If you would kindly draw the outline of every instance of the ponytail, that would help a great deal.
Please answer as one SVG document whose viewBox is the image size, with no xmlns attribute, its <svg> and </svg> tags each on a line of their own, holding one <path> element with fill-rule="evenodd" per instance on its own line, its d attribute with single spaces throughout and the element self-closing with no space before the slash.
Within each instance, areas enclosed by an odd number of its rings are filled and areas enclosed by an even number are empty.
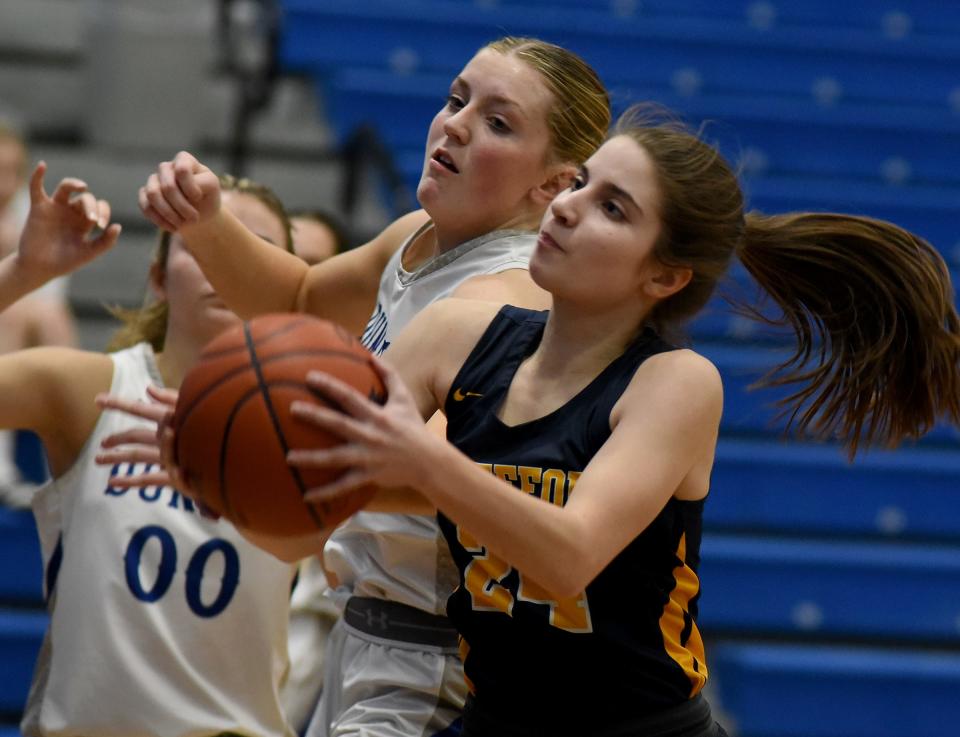
<svg viewBox="0 0 960 737">
<path fill-rule="evenodd" d="M 906 438 L 916 438 L 929 431 L 942 415 L 960 425 L 960 327 L 949 272 L 939 253 L 926 241 L 892 224 L 866 217 L 811 213 L 767 216 L 748 214 L 737 254 L 749 272 L 781 308 L 781 319 L 764 318 L 755 307 L 747 310 L 755 317 L 771 324 L 790 326 L 798 339 L 794 354 L 760 380 L 765 386 L 802 385 L 781 403 L 789 426 L 820 439 L 836 439 L 854 456 L 861 443 L 893 447 Z"/>
<path fill-rule="evenodd" d="M 890 223 L 865 217 L 820 213 L 804 213 L 769 216 L 744 213 L 742 192 L 734 171 L 715 148 L 656 108 L 645 104 L 626 111 L 612 134 L 630 136 L 654 162 L 658 186 L 661 233 L 653 248 L 653 256 L 665 265 L 689 268 L 693 274 L 688 286 L 656 304 L 645 319 L 660 330 L 693 317 L 707 302 L 735 254 L 783 312 L 779 319 L 767 319 L 757 306 L 736 305 L 745 313 L 766 323 L 790 327 L 798 338 L 795 353 L 758 382 L 763 386 L 794 386 L 794 392 L 780 403 L 789 430 L 843 443 L 852 458 L 862 444 L 893 447 L 903 440 L 924 435 L 942 416 L 960 426 L 960 327 L 949 272 L 939 253 L 926 241 Z"/>
</svg>

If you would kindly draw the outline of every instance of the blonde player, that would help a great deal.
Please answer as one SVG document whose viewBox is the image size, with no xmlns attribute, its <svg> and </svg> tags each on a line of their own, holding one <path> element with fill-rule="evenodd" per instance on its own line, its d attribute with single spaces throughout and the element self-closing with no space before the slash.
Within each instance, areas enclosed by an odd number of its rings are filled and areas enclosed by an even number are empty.
<svg viewBox="0 0 960 737">
<path fill-rule="evenodd" d="M 577 168 L 601 142 L 610 121 L 608 96 L 596 74 L 580 58 L 560 47 L 533 39 L 504 38 L 481 49 L 451 83 L 447 100 L 430 125 L 418 198 L 423 209 L 400 218 L 368 244 L 306 269 L 301 262 L 264 247 L 220 207 L 215 175 L 186 152 L 161 165 L 141 191 L 141 208 L 157 226 L 180 233 L 225 301 L 242 315 L 295 309 L 336 320 L 357 333 L 372 351 L 380 354 L 418 311 L 447 295 L 532 306 L 546 306 L 548 295 L 530 280 L 526 267 L 535 242 L 534 231 L 551 199 L 568 185 Z M 459 716 L 465 693 L 456 632 L 444 615 L 445 601 L 457 579 L 434 516 L 359 514 L 335 532 L 323 553 L 345 615 L 334 629 L 328 646 L 322 700 L 308 731 L 310 737 L 353 734 L 389 737 L 433 734 L 449 727 Z M 294 556 L 316 551 L 316 541 L 278 551 Z M 237 264 L 226 256 L 243 253 Z"/>
<path fill-rule="evenodd" d="M 144 470 L 142 466 L 95 464 L 94 457 L 104 436 L 128 432 L 144 423 L 127 416 L 98 410 L 93 398 L 105 391 L 134 400 L 159 387 L 176 387 L 206 341 L 238 320 L 218 297 L 178 237 L 165 234 L 149 274 L 156 302 L 131 316 L 119 340 L 130 346 L 109 355 L 61 348 L 38 348 L 0 356 L 0 427 L 32 429 L 42 438 L 55 480 L 35 494 L 33 507 L 41 540 L 50 623 L 38 661 L 21 728 L 28 737 L 55 735 L 151 735 L 162 737 L 217 735 L 225 732 L 262 737 L 290 737 L 293 733 L 282 713 L 278 692 L 286 667 L 287 604 L 294 569 L 247 542 L 229 524 L 204 518 L 190 501 L 170 486 L 117 487 L 115 478 Z M 93 258 L 114 244 L 120 227 L 112 224 L 96 239 L 89 235 L 95 225 L 107 226 L 110 206 L 95 200 L 78 180 L 64 180 L 50 199 L 43 190 L 43 165 L 31 177 L 31 212 L 17 252 L 0 262 L 0 306 L 6 306 L 30 289 Z M 290 248 L 289 226 L 278 202 L 267 191 L 247 183 L 224 180 L 224 206 L 260 236 L 282 248 Z"/>
</svg>

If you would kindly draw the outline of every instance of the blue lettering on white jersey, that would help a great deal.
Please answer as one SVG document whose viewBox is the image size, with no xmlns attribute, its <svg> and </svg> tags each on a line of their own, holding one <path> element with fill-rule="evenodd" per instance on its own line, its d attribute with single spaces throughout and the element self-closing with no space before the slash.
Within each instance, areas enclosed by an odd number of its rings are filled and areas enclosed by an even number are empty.
<svg viewBox="0 0 960 737">
<path fill-rule="evenodd" d="M 383 354 L 390 345 L 390 341 L 386 340 L 388 325 L 388 317 L 383 307 L 382 303 L 378 301 L 375 311 L 369 320 L 361 339 L 362 344 L 372 353 L 378 356 Z"/>
</svg>

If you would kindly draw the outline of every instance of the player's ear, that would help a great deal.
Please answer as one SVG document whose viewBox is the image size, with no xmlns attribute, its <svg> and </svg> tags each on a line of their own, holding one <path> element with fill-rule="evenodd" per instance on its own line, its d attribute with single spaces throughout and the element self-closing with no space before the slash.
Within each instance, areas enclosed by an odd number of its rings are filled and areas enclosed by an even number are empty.
<svg viewBox="0 0 960 737">
<path fill-rule="evenodd" d="M 568 188 L 577 174 L 577 167 L 569 163 L 562 163 L 551 166 L 548 170 L 546 178 L 532 191 L 532 195 L 539 205 L 545 208 L 559 193 Z"/>
<path fill-rule="evenodd" d="M 661 264 L 644 283 L 644 290 L 647 295 L 658 300 L 666 299 L 686 287 L 692 279 L 693 271 L 688 267 L 672 267 Z"/>
</svg>

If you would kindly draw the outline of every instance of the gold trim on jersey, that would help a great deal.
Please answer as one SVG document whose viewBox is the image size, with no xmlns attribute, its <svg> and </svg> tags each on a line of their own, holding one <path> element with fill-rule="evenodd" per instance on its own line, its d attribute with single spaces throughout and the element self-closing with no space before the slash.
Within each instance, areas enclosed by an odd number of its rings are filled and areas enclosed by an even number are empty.
<svg viewBox="0 0 960 737">
<path fill-rule="evenodd" d="M 686 537 L 684 533 L 680 539 L 675 556 L 683 563 L 674 569 L 676 585 L 670 595 L 659 622 L 665 649 L 669 657 L 682 667 L 692 686 L 689 697 L 696 695 L 704 686 L 707 676 L 703 642 L 695 622 L 689 618 L 689 604 L 699 591 L 699 580 L 696 574 L 686 563 Z M 681 642 L 682 634 L 689 621 L 690 631 L 685 642 Z"/>
</svg>

